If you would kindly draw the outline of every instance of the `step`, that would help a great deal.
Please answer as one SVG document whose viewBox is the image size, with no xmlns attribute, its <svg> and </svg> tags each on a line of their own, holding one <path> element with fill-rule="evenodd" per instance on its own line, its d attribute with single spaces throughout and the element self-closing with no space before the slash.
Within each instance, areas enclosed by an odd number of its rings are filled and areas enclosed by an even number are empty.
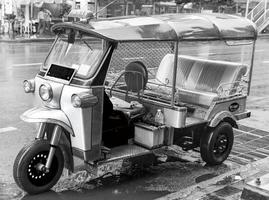
<svg viewBox="0 0 269 200">
<path fill-rule="evenodd" d="M 111 150 L 107 156 L 107 159 L 102 161 L 98 162 L 98 165 L 118 160 L 125 159 L 137 156 L 141 156 L 146 154 L 150 154 L 151 152 L 151 151 L 145 148 L 135 145 L 123 145 L 111 149 Z"/>
</svg>

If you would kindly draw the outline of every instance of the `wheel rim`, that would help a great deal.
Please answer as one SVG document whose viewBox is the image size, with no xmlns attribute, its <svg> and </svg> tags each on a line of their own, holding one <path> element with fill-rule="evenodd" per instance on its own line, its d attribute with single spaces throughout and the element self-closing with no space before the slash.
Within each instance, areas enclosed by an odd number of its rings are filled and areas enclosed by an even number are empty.
<svg viewBox="0 0 269 200">
<path fill-rule="evenodd" d="M 41 170 L 40 166 L 45 166 L 49 151 L 42 151 L 35 155 L 30 161 L 28 165 L 27 172 L 28 177 L 30 182 L 34 185 L 39 186 L 43 186 L 47 184 L 52 181 L 56 174 L 59 166 L 58 160 L 57 160 L 56 156 L 54 156 L 49 172 L 44 172 L 44 170 Z"/>
<path fill-rule="evenodd" d="M 228 149 L 228 145 L 229 143 L 227 135 L 223 133 L 219 134 L 215 143 L 213 151 L 214 155 L 218 157 L 221 156 L 226 153 L 227 149 Z"/>
</svg>

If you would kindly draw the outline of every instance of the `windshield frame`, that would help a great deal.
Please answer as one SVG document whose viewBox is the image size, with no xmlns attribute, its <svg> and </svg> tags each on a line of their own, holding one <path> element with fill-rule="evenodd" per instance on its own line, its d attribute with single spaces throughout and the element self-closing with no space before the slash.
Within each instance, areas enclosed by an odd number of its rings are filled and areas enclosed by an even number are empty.
<svg viewBox="0 0 269 200">
<path fill-rule="evenodd" d="M 101 38 L 76 30 L 79 34 L 75 38 L 75 44 L 77 40 L 78 41 L 82 41 L 84 44 L 83 39 L 84 38 L 91 38 L 96 39 L 97 42 L 101 44 L 101 51 L 102 51 L 98 59 L 98 60 L 95 65 L 90 67 L 88 72 L 84 75 L 79 75 L 77 74 L 79 70 L 72 67 L 63 63 L 59 63 L 55 62 L 50 64 L 57 64 L 66 67 L 72 68 L 76 71 L 72 79 L 88 80 L 93 78 L 99 70 L 100 66 L 102 63 L 108 49 L 107 41 Z M 47 64 L 46 68 L 45 65 L 49 58 L 55 46 L 59 40 L 65 41 L 65 39 L 63 36 L 64 34 L 62 33 L 58 33 L 52 45 L 41 66 L 41 67 L 40 71 L 44 71 L 45 73 L 46 74 L 50 67 L 51 66 Z M 91 48 L 90 48 L 88 43 L 84 45 L 90 50 L 94 50 Z M 92 72 L 90 72 L 90 69 L 93 67 Z M 66 41 L 67 43 L 69 42 L 67 41 Z"/>
</svg>

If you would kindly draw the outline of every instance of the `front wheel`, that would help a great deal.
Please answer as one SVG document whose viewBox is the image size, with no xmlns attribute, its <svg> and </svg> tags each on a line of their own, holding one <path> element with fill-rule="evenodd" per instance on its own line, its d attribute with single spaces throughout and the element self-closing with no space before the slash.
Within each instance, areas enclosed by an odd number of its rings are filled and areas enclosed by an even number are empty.
<svg viewBox="0 0 269 200">
<path fill-rule="evenodd" d="M 26 146 L 20 151 L 15 160 L 13 168 L 13 173 L 14 179 L 18 186 L 25 191 L 30 194 L 35 194 L 47 191 L 56 184 L 60 177 L 62 173 L 64 165 L 64 160 L 62 152 L 60 148 L 56 148 L 56 150 L 48 173 L 43 171 L 41 166 L 45 165 L 49 153 L 50 147 L 49 141 L 43 140 L 35 140 L 30 144 Z"/>
<path fill-rule="evenodd" d="M 201 136 L 200 151 L 202 159 L 208 164 L 211 165 L 218 165 L 225 161 L 229 155 L 231 151 L 233 145 L 234 137 L 232 126 L 229 123 L 225 122 L 221 122 L 219 125 L 212 130 L 211 131 L 207 131 L 204 135 Z"/>
</svg>

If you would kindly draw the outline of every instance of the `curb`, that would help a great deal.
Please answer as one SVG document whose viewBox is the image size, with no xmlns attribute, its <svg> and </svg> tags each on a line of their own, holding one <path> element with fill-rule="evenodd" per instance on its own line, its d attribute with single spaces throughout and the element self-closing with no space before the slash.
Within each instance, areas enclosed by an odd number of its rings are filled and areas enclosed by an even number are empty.
<svg viewBox="0 0 269 200">
<path fill-rule="evenodd" d="M 211 179 L 202 182 L 188 187 L 183 189 L 182 190 L 171 193 L 164 196 L 156 199 L 157 200 L 174 200 L 185 199 L 183 200 L 203 199 L 202 197 L 207 194 L 213 193 L 214 191 L 219 189 L 220 187 L 224 187 L 225 185 L 218 187 L 217 188 L 218 184 L 217 183 L 227 177 L 230 177 L 238 174 L 239 173 L 243 173 L 243 174 L 247 172 L 247 176 L 246 174 L 243 178 L 243 180 L 250 178 L 259 171 L 256 169 L 263 165 L 260 165 L 265 162 L 269 162 L 269 157 L 265 158 L 241 167 L 227 172 Z"/>
<path fill-rule="evenodd" d="M 269 34 L 258 34 L 258 38 L 269 38 Z"/>
<path fill-rule="evenodd" d="M 54 41 L 55 38 L 54 37 L 52 38 L 37 38 L 21 39 L 0 39 L 0 43 L 21 43 L 36 42 L 50 42 Z"/>
<path fill-rule="evenodd" d="M 0 39 L 0 43 L 20 43 L 35 42 L 50 42 L 54 41 L 55 37 L 51 37 L 53 38 L 37 38 L 21 39 Z M 269 34 L 260 34 L 259 33 L 258 38 L 269 38 Z"/>
</svg>

